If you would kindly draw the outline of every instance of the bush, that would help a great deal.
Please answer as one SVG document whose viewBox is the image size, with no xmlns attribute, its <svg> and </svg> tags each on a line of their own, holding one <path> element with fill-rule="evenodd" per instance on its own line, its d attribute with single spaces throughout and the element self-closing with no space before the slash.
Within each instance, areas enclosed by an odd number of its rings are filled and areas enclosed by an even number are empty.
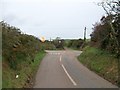
<svg viewBox="0 0 120 90">
<path fill-rule="evenodd" d="M 94 30 L 91 35 L 91 42 L 92 40 L 91 45 L 97 47 L 98 47 L 102 49 L 106 50 L 112 53 L 116 53 L 118 45 L 117 47 L 116 43 L 118 40 L 119 45 L 119 49 L 120 47 L 120 39 L 119 41 L 120 37 L 120 29 L 119 31 L 120 26 L 115 23 L 119 23 L 118 22 L 117 20 L 120 19 L 120 15 L 119 17 L 116 17 L 119 19 L 114 19 L 114 15 L 112 15 L 110 16 L 104 17 L 104 19 L 102 18 L 100 23 L 96 23 L 94 26 L 93 30 Z M 115 29 L 116 36 L 114 36 L 118 39 L 117 40 L 115 39 L 114 39 L 112 30 L 108 20 L 109 18 L 113 18 L 113 20 L 115 20 L 113 23 L 112 23 Z"/>
<path fill-rule="evenodd" d="M 30 58 L 30 61 L 28 62 L 32 62 L 33 61 L 35 56 L 38 51 L 43 51 L 45 49 L 55 49 L 54 45 L 48 42 L 42 43 L 38 38 L 31 35 L 23 34 L 21 33 L 20 29 L 17 28 L 9 25 L 7 23 L 1 22 L 0 22 L 2 29 L 2 47 L 3 45 L 2 49 L 3 61 L 7 61 L 9 65 L 12 69 L 17 70 L 18 68 L 17 69 L 18 64 L 19 64 L 24 61 L 28 59 L 26 58 Z"/>
<path fill-rule="evenodd" d="M 77 40 L 71 40 L 67 43 L 67 47 L 76 49 L 80 49 L 84 42 L 82 39 L 77 39 L 79 40 L 75 39 Z"/>
</svg>

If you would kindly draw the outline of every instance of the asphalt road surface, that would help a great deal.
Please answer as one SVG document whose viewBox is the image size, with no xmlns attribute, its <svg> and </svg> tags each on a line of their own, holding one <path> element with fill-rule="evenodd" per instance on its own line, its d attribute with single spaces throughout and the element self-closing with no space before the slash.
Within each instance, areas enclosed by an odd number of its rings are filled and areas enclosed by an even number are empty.
<svg viewBox="0 0 120 90">
<path fill-rule="evenodd" d="M 34 86 L 33 88 L 117 88 L 117 86 L 113 85 L 109 82 L 99 76 L 93 72 L 88 69 L 79 62 L 76 57 L 79 55 L 80 55 L 81 51 L 69 50 L 64 50 L 62 51 L 47 51 L 46 50 L 47 54 L 42 61 L 39 67 L 38 71 L 36 75 Z"/>
</svg>

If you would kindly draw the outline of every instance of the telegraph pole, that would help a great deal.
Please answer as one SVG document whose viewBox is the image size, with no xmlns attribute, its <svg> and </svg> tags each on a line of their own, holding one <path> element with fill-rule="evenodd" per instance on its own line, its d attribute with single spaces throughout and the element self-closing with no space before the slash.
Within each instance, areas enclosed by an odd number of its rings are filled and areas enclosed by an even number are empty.
<svg viewBox="0 0 120 90">
<path fill-rule="evenodd" d="M 85 26 L 84 33 L 84 43 L 86 40 L 86 28 Z"/>
<path fill-rule="evenodd" d="M 84 29 L 84 40 L 80 48 L 81 50 L 84 46 L 86 41 L 86 26 Z"/>
<path fill-rule="evenodd" d="M 50 36 L 50 43 L 52 43 L 52 40 Z"/>
<path fill-rule="evenodd" d="M 51 36 L 50 38 L 50 43 L 51 41 Z"/>
</svg>

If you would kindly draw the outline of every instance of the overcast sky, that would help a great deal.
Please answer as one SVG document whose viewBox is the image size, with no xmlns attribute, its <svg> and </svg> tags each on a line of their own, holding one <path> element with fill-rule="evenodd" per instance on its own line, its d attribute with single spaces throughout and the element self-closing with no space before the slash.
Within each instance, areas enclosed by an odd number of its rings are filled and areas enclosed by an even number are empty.
<svg viewBox="0 0 120 90">
<path fill-rule="evenodd" d="M 83 38 L 83 31 L 86 26 L 87 28 L 87 38 L 89 38 L 92 31 L 92 24 L 99 21 L 101 17 L 105 14 L 105 11 L 102 9 L 103 8 L 98 6 L 94 3 L 101 2 L 101 0 L 2 0 L 1 3 L 0 7 L 2 7 L 2 9 L 0 10 L 2 13 L 2 19 L 0 16 L 0 20 L 4 20 L 11 25 L 15 26 L 21 29 L 22 32 L 32 35 L 37 36 L 35 37 L 40 37 L 44 36 L 46 39 L 59 37 L 64 38 L 70 39 L 73 38 Z"/>
</svg>

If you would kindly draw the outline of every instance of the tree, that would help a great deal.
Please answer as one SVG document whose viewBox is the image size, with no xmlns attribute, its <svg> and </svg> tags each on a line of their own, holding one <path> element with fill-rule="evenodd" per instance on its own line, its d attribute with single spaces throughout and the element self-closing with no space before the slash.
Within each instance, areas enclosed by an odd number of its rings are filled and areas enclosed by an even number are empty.
<svg viewBox="0 0 120 90">
<path fill-rule="evenodd" d="M 103 7 L 103 8 L 106 12 L 108 18 L 106 20 L 109 24 L 111 28 L 111 35 L 110 33 L 111 39 L 115 40 L 114 41 L 114 45 L 116 46 L 116 53 L 119 58 L 120 56 L 120 33 L 119 35 L 120 31 L 120 28 L 119 30 L 120 24 L 120 1 L 118 0 L 107 0 L 98 4 L 99 5 Z M 105 21 L 105 18 L 102 18 L 102 21 Z"/>
<path fill-rule="evenodd" d="M 111 32 L 110 35 L 112 41 L 113 39 L 114 45 L 116 48 L 115 49 L 118 59 L 118 82 L 119 80 L 118 84 L 120 87 L 120 1 L 118 0 L 107 0 L 98 4 L 99 5 L 103 7 L 103 8 L 106 12 L 107 16 L 109 16 L 108 20 L 107 21 L 109 24 L 111 28 Z"/>
<path fill-rule="evenodd" d="M 64 40 L 59 37 L 55 37 L 57 38 L 54 40 L 53 39 L 53 44 L 54 44 L 56 48 L 63 49 L 64 49 Z"/>
</svg>

